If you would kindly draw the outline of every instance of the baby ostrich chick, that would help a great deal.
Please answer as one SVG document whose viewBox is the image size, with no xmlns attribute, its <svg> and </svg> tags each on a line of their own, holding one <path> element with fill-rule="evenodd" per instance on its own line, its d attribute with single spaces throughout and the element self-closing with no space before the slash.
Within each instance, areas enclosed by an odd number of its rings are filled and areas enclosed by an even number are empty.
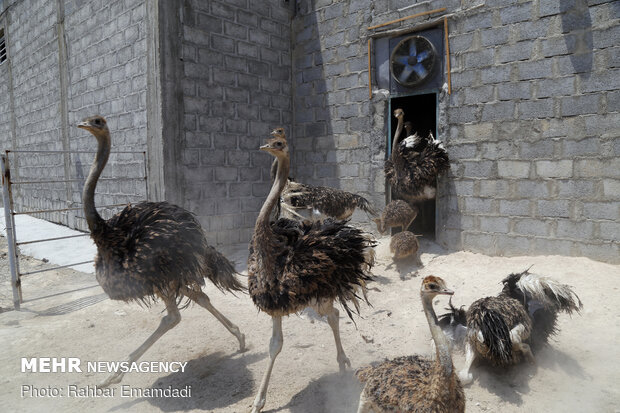
<svg viewBox="0 0 620 413">
<path fill-rule="evenodd" d="M 453 291 L 448 289 L 443 279 L 433 276 L 427 276 L 422 283 L 420 294 L 423 307 L 432 336 L 436 344 L 436 359 L 431 360 L 414 355 L 388 360 L 374 367 L 364 367 L 355 374 L 365 386 L 360 397 L 358 413 L 411 412 L 459 413 L 465 411 L 465 401 L 464 392 L 453 366 L 448 342 L 439 325 L 432 304 L 434 297 L 440 294 L 452 295 Z"/>
<path fill-rule="evenodd" d="M 402 200 L 394 200 L 387 205 L 379 218 L 373 219 L 377 226 L 378 231 L 383 234 L 393 227 L 401 227 L 402 231 L 406 231 L 416 217 L 419 211 L 418 207 L 416 206 L 411 207 L 408 203 Z"/>
<path fill-rule="evenodd" d="M 417 255 L 419 248 L 418 236 L 409 231 L 403 231 L 396 234 L 391 237 L 390 246 L 390 250 L 393 255 L 393 259 L 403 259 L 414 255 L 419 264 L 420 260 Z"/>
</svg>

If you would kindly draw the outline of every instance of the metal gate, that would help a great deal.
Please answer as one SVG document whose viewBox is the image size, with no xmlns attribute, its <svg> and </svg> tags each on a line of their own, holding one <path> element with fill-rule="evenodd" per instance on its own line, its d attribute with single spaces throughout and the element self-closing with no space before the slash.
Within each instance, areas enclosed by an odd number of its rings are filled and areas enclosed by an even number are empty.
<svg viewBox="0 0 620 413">
<path fill-rule="evenodd" d="M 14 308 L 18 311 L 23 300 L 21 285 L 21 277 L 29 275 L 94 262 L 92 260 L 63 265 L 24 273 L 20 272 L 18 246 L 22 245 L 46 242 L 78 237 L 89 236 L 87 232 L 81 234 L 57 237 L 36 239 L 17 242 L 16 236 L 15 215 L 35 215 L 54 212 L 77 211 L 82 211 L 81 202 L 74 202 L 68 199 L 64 202 L 75 206 L 64 208 L 55 208 L 24 211 L 16 211 L 13 200 L 13 188 L 17 186 L 24 186 L 26 192 L 29 185 L 44 184 L 83 182 L 85 178 L 70 178 L 65 170 L 64 179 L 12 180 L 9 159 L 12 154 L 15 161 L 20 156 L 25 156 L 37 154 L 61 154 L 69 156 L 73 154 L 95 154 L 97 151 L 86 151 L 14 150 L 8 150 L 0 156 L 0 164 L 2 176 L 3 203 L 8 245 L 8 252 Z M 147 156 L 145 151 L 116 151 L 109 154 L 142 154 L 143 176 L 100 178 L 99 181 L 143 181 L 145 186 L 145 195 L 148 200 L 147 169 Z M 111 208 L 116 209 L 127 206 L 127 202 L 117 204 L 103 205 L 98 208 Z"/>
</svg>

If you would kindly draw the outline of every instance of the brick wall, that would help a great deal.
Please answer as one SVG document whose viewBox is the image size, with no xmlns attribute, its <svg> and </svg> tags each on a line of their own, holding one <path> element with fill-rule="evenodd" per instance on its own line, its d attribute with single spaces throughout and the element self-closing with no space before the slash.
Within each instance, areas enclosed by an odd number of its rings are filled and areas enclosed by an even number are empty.
<svg viewBox="0 0 620 413">
<path fill-rule="evenodd" d="M 295 127 L 294 169 L 302 181 L 339 187 L 368 195 L 376 205 L 383 205 L 384 193 L 382 167 L 385 151 L 388 100 L 376 93 L 371 101 L 367 97 L 366 44 L 367 26 L 442 7 L 455 16 L 449 19 L 452 74 L 452 94 L 444 98 L 438 126 L 439 138 L 447 143 L 452 162 L 451 172 L 440 179 L 436 228 L 437 239 L 446 246 L 500 255 L 545 254 L 578 255 L 619 263 L 620 174 L 619 90 L 618 47 L 612 39 L 619 38 L 619 8 L 611 1 L 542 2 L 528 1 L 510 5 L 495 1 L 470 2 L 434 1 L 415 4 L 404 0 L 374 2 L 367 0 L 302 2 L 293 24 L 293 52 Z M 391 28 L 405 28 L 428 22 L 434 18 L 419 17 Z"/>
<path fill-rule="evenodd" d="M 369 25 L 372 6 L 372 1 L 318 1 L 314 2 L 300 2 L 293 24 L 293 57 L 294 141 L 292 162 L 293 174 L 299 181 L 310 184 L 336 187 L 368 197 L 371 202 L 378 205 L 384 201 L 384 183 L 383 168 L 385 135 L 382 129 L 384 120 L 384 107 L 377 109 L 368 98 L 368 78 L 365 28 Z"/>
<path fill-rule="evenodd" d="M 173 86 L 182 89 L 182 98 L 179 105 L 183 116 L 175 149 L 178 159 L 176 170 L 178 186 L 166 191 L 186 208 L 197 214 L 212 243 L 223 244 L 246 242 L 250 239 L 257 214 L 269 190 L 269 167 L 273 158 L 257 150 L 274 127 L 283 126 L 289 131 L 291 122 L 290 53 L 290 17 L 288 3 L 266 1 L 252 2 L 246 0 L 205 2 L 196 0 L 187 2 L 181 12 L 181 51 L 180 84 Z"/>
<path fill-rule="evenodd" d="M 112 151 L 146 150 L 146 77 L 145 6 L 142 0 L 118 0 L 113 2 L 65 0 L 19 0 L 3 6 L 2 14 L 7 35 L 8 60 L 0 66 L 1 89 L 8 91 L 0 96 L 0 144 L 3 150 L 96 150 L 96 142 L 91 135 L 74 125 L 84 117 L 99 114 L 106 116 L 112 135 Z M 81 191 L 94 154 L 13 154 L 10 159 L 14 180 L 61 179 L 67 178 L 80 180 L 71 184 L 57 183 L 16 186 L 13 194 L 17 210 L 81 207 Z M 98 185 L 96 200 L 97 205 L 117 204 L 144 199 L 146 195 L 144 181 L 103 181 Z M 142 154 L 113 154 L 102 178 L 144 176 L 144 158 Z M 86 228 L 81 211 L 41 214 L 37 216 L 82 229 Z M 118 209 L 101 209 L 103 217 L 108 217 Z M 14 97 L 14 106 L 8 103 L 9 87 Z M 15 120 L 15 129 L 11 130 L 12 116 Z M 61 52 L 61 43 L 66 49 Z"/>
</svg>

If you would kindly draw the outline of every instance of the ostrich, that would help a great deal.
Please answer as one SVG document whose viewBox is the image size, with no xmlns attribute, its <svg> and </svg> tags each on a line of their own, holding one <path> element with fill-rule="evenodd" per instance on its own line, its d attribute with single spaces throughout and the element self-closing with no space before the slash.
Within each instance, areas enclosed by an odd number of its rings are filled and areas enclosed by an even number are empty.
<svg viewBox="0 0 620 413">
<path fill-rule="evenodd" d="M 390 249 L 394 259 L 401 259 L 414 256 L 418 264 L 422 264 L 417 254 L 419 247 L 418 236 L 409 231 L 401 231 L 391 237 L 390 244 Z"/>
<path fill-rule="evenodd" d="M 372 216 L 378 215 L 367 199 L 359 195 L 331 187 L 313 186 L 300 183 L 289 177 L 281 194 L 281 203 L 278 207 L 283 209 L 293 215 L 303 219 L 303 217 L 296 211 L 307 210 L 317 211 L 323 215 L 341 220 L 350 218 L 356 208 L 360 209 Z M 271 175 L 272 181 L 275 177 L 277 168 L 278 160 L 275 158 L 271 168 Z M 287 139 L 283 128 L 277 128 L 273 131 L 283 139 Z"/>
<path fill-rule="evenodd" d="M 406 356 L 386 361 L 374 367 L 366 367 L 359 370 L 356 374 L 360 381 L 365 384 L 360 397 L 358 413 L 379 412 L 422 412 L 457 413 L 465 411 L 465 399 L 463 389 L 454 369 L 448 342 L 439 325 L 432 304 L 434 297 L 439 294 L 452 295 L 454 291 L 448 290 L 443 279 L 433 276 L 427 276 L 422 283 L 420 294 L 424 310 L 431 333 L 436 345 L 436 358 L 431 360 L 417 356 Z"/>
<path fill-rule="evenodd" d="M 400 143 L 399 138 L 402 132 L 404 113 L 402 109 L 396 109 L 393 114 L 398 120 L 397 127 L 392 144 L 392 151 L 390 159 L 386 160 L 384 168 L 385 175 L 392 186 L 396 197 L 404 199 L 410 203 L 428 199 L 434 199 L 436 191 L 436 177 L 442 172 L 449 169 L 449 159 L 447 153 L 440 142 L 436 141 L 430 132 L 428 138 L 423 138 L 415 134 L 409 136 Z"/>
<path fill-rule="evenodd" d="M 158 297 L 164 301 L 167 313 L 156 330 L 144 343 L 128 356 L 127 362 L 131 364 L 141 357 L 160 337 L 180 322 L 179 304 L 183 295 L 211 312 L 239 341 L 240 352 L 245 350 L 245 338 L 236 325 L 232 323 L 211 304 L 208 296 L 201 291 L 205 276 L 222 291 L 243 291 L 244 287 L 235 277 L 234 265 L 212 247 L 208 245 L 201 226 L 192 214 L 184 209 L 166 202 L 141 202 L 127 207 L 107 221 L 101 218 L 95 207 L 94 196 L 96 184 L 108 160 L 111 147 L 110 133 L 104 118 L 100 116 L 85 118 L 78 126 L 94 135 L 98 143 L 98 149 L 83 190 L 83 199 L 85 218 L 98 251 L 95 259 L 96 279 L 109 297 L 114 300 L 137 301 L 149 305 Z M 117 372 L 106 379 L 100 387 L 106 387 L 121 381 L 125 373 Z"/>
<path fill-rule="evenodd" d="M 533 351 L 545 345 L 550 337 L 558 332 L 556 321 L 558 312 L 563 311 L 568 313 L 579 312 L 583 305 L 571 287 L 544 276 L 526 272 L 511 274 L 503 280 L 504 286 L 502 291 L 498 296 L 481 298 L 470 305 L 463 318 L 463 310 L 458 310 L 451 306 L 450 313 L 441 316 L 440 324 L 455 337 L 465 321 L 467 330 L 465 341 L 465 349 L 466 359 L 464 367 L 459 374 L 462 384 L 470 384 L 473 379 L 470 369 L 476 358 L 488 360 L 494 365 L 503 366 L 514 364 L 524 358 L 534 363 Z"/>
<path fill-rule="evenodd" d="M 373 219 L 377 226 L 377 230 L 382 234 L 383 234 L 392 227 L 400 227 L 403 231 L 407 230 L 416 217 L 419 211 L 417 206 L 411 206 L 406 202 L 402 200 L 393 200 L 387 205 L 379 218 Z"/>
<path fill-rule="evenodd" d="M 282 329 L 282 317 L 311 307 L 320 315 L 326 316 L 335 338 L 339 368 L 342 373 L 351 364 L 342 347 L 339 331 L 339 311 L 332 305 L 337 299 L 351 318 L 350 301 L 359 312 L 356 289 L 361 288 L 365 298 L 365 284 L 373 278 L 369 273 L 372 264 L 372 254 L 367 254 L 375 244 L 360 230 L 346 225 L 346 221 L 337 221 L 329 218 L 324 221 L 304 222 L 282 218 L 273 223 L 269 223 L 269 216 L 286 184 L 290 165 L 290 159 L 287 140 L 275 129 L 270 140 L 259 148 L 276 157 L 278 163 L 277 172 L 270 192 L 261 209 L 255 225 L 248 261 L 248 290 L 255 305 L 272 317 L 273 332 L 269 348 L 270 361 L 253 404 L 252 412 L 259 412 L 265 405 L 267 389 L 275 359 L 281 350 L 283 342 Z"/>
</svg>

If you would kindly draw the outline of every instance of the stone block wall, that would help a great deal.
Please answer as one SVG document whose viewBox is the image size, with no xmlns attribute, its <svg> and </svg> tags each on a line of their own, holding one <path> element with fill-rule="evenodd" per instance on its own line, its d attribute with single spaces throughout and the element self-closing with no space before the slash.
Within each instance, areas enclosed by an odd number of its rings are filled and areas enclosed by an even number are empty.
<svg viewBox="0 0 620 413">
<path fill-rule="evenodd" d="M 106 117 L 112 134 L 112 155 L 102 178 L 126 177 L 141 177 L 145 175 L 144 154 L 114 154 L 115 151 L 146 151 L 146 78 L 145 5 L 143 0 L 119 0 L 110 2 L 66 0 L 21 0 L 3 4 L 2 16 L 7 37 L 8 60 L 0 66 L 1 88 L 12 89 L 0 97 L 0 127 L 4 133 L 0 137 L 0 147 L 4 150 L 62 150 L 95 151 L 97 145 L 92 135 L 74 126 L 84 117 L 100 114 Z M 82 187 L 95 154 L 32 153 L 11 155 L 13 180 L 72 179 L 78 182 L 15 186 L 14 195 L 16 209 L 23 211 L 80 207 Z M 144 180 L 103 181 L 97 187 L 96 203 L 101 206 L 126 203 L 146 199 L 146 188 Z M 41 214 L 37 216 L 77 228 L 87 229 L 80 210 L 67 212 Z M 101 208 L 102 215 L 107 218 L 119 208 Z M 14 103 L 2 104 L 12 94 Z"/>
<path fill-rule="evenodd" d="M 497 255 L 553 254 L 585 256 L 619 263 L 618 222 L 620 216 L 618 98 L 619 89 L 618 46 L 620 8 L 612 1 L 539 2 L 527 1 L 516 4 L 494 1 L 435 1 L 413 4 L 405 0 L 371 1 L 370 0 L 301 2 L 293 26 L 293 71 L 295 123 L 294 169 L 301 181 L 338 187 L 368 195 L 378 207 L 384 204 L 382 164 L 386 153 L 388 99 L 378 92 L 370 100 L 367 94 L 366 43 L 368 26 L 446 6 L 449 19 L 453 93 L 444 97 L 438 126 L 439 138 L 447 143 L 452 162 L 451 171 L 440 179 L 436 221 L 436 240 L 451 248 L 472 250 Z M 441 15 L 411 19 L 390 28 L 405 28 L 428 23 Z"/>
<path fill-rule="evenodd" d="M 581 255 L 612 262 L 619 262 L 620 176 L 620 116 L 616 97 L 620 88 L 620 70 L 618 64 L 618 45 L 609 40 L 620 36 L 620 8 L 612 2 L 526 2 L 515 5 L 487 1 L 485 5 L 450 21 L 450 37 L 453 89 L 448 106 L 448 146 L 453 163 L 450 176 L 442 181 L 438 238 L 447 245 L 497 255 L 526 255 L 537 254 Z"/>
<path fill-rule="evenodd" d="M 386 110 L 382 107 L 377 114 L 369 98 L 366 29 L 370 22 L 372 6 L 372 1 L 298 1 L 297 14 L 293 21 L 293 98 L 294 114 L 292 167 L 295 178 L 304 183 L 334 187 L 363 195 L 376 205 L 383 203 L 385 181 L 383 171 L 385 133 L 382 129 Z"/>
<path fill-rule="evenodd" d="M 268 1 L 253 2 L 246 0 L 206 2 L 195 0 L 186 2 L 180 13 L 181 23 L 178 28 L 180 35 L 181 65 L 176 69 L 180 83 L 174 85 L 183 97 L 177 103 L 183 118 L 179 121 L 178 142 L 170 142 L 171 136 L 164 136 L 175 148 L 177 158 L 176 173 L 176 188 L 167 180 L 167 196 L 197 214 L 211 242 L 219 244 L 246 242 L 250 239 L 258 212 L 270 187 L 269 169 L 273 158 L 258 149 L 274 127 L 283 126 L 290 131 L 291 119 L 290 12 L 288 3 Z M 164 114 L 164 122 L 169 122 L 171 116 Z"/>
</svg>

